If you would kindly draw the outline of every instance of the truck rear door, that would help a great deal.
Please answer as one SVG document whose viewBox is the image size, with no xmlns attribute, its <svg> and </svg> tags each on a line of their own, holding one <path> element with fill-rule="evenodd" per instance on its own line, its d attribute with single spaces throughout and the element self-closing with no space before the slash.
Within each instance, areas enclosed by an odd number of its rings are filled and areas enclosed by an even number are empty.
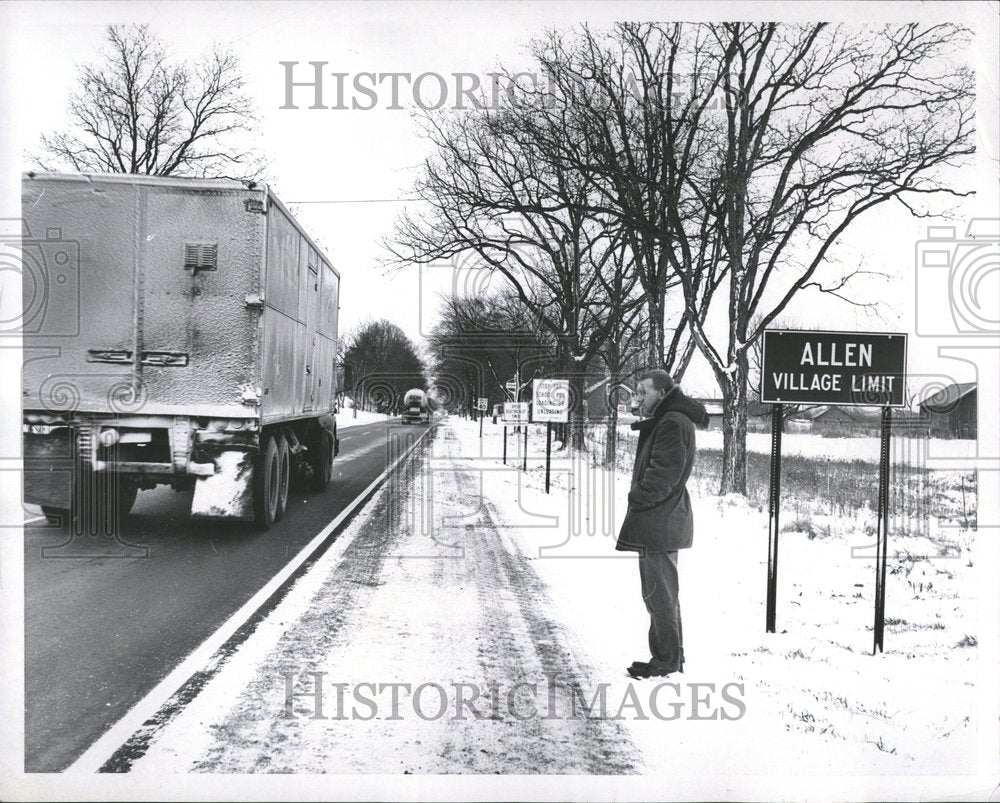
<svg viewBox="0 0 1000 803">
<path fill-rule="evenodd" d="M 40 175 L 23 181 L 23 205 L 28 247 L 40 257 L 39 286 L 47 289 L 43 312 L 25 333 L 24 409 L 75 410 L 88 412 L 211 415 L 245 415 L 253 410 L 243 403 L 243 392 L 255 384 L 253 362 L 257 339 L 257 315 L 246 303 L 259 288 L 263 217 L 252 202 L 255 195 L 240 185 L 127 176 L 90 177 Z"/>
</svg>

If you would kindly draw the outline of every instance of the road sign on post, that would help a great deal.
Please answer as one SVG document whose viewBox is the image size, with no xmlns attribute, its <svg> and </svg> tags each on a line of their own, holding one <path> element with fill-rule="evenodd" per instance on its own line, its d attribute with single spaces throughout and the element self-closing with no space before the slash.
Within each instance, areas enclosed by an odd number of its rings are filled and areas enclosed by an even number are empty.
<svg viewBox="0 0 1000 803">
<path fill-rule="evenodd" d="M 484 414 L 488 409 L 488 397 L 478 397 L 476 407 L 478 414 L 480 426 L 479 431 L 479 437 L 482 438 L 483 430 L 483 422 Z"/>
<path fill-rule="evenodd" d="M 552 422 L 564 423 L 568 422 L 569 406 L 569 381 L 565 379 L 533 379 L 533 403 L 532 407 L 533 421 L 546 423 L 546 444 L 545 489 L 548 494 L 550 485 Z"/>
<path fill-rule="evenodd" d="M 569 381 L 564 379 L 533 379 L 533 422 L 553 422 L 564 423 L 568 422 L 569 404 Z"/>
<path fill-rule="evenodd" d="M 891 408 L 905 406 L 907 334 L 899 333 L 768 330 L 763 333 L 761 368 L 761 401 L 773 404 L 770 479 L 768 566 L 766 602 L 766 632 L 775 632 L 780 500 L 781 439 L 784 404 L 820 404 L 846 406 L 877 406 L 882 407 L 878 520 L 875 569 L 874 653 L 883 651 L 885 607 L 885 586 L 888 540 L 890 462 Z"/>
<path fill-rule="evenodd" d="M 529 405 L 527 402 L 508 402 L 503 405 L 503 419 L 505 424 L 514 425 L 522 425 L 527 424 L 529 415 L 528 411 Z"/>
<path fill-rule="evenodd" d="M 900 333 L 839 332 L 786 330 L 768 330 L 763 333 L 761 401 L 767 403 L 792 404 L 826 404 L 856 406 L 904 406 L 907 335 Z"/>
<path fill-rule="evenodd" d="M 511 424 L 524 427 L 525 437 L 525 451 L 527 444 L 527 425 L 529 421 L 529 403 L 525 402 L 509 402 L 504 404 L 503 409 L 503 419 L 506 424 Z M 525 466 L 526 468 L 526 452 L 522 457 Z"/>
<path fill-rule="evenodd" d="M 510 399 L 515 400 L 517 396 L 518 388 L 518 383 L 516 379 L 508 380 L 505 385 L 505 389 Z"/>
</svg>

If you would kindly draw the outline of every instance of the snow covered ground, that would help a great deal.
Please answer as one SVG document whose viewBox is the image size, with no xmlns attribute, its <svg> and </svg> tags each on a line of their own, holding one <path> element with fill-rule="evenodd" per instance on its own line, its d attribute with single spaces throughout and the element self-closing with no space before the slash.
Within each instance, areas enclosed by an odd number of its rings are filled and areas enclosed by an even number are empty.
<svg viewBox="0 0 1000 803">
<path fill-rule="evenodd" d="M 750 762 L 764 772 L 769 758 L 793 772 L 839 774 L 845 767 L 856 773 L 968 773 L 975 762 L 977 652 L 975 647 L 974 536 L 954 530 L 956 546 L 941 558 L 939 545 L 917 537 L 891 540 L 884 655 L 872 656 L 874 569 L 870 511 L 862 508 L 819 538 L 795 531 L 781 534 L 777 634 L 764 634 L 764 598 L 766 587 L 767 515 L 737 496 L 719 497 L 703 489 L 695 495 L 695 547 L 680 554 L 687 680 L 738 678 L 746 684 L 747 718 L 758 716 L 787 738 Z M 511 472 L 494 478 L 502 511 L 522 549 L 535 554 L 534 564 L 564 607 L 563 620 L 575 627 L 609 674 L 642 651 L 647 621 L 639 595 L 635 560 L 614 557 L 613 543 L 626 507 L 628 473 L 611 475 L 577 460 L 575 492 L 567 499 L 567 459 L 552 463 L 562 469 L 548 498 L 544 492 L 542 437 L 534 427 L 527 473 Z M 734 723 L 711 723 L 720 726 L 705 741 L 685 733 L 683 741 L 711 753 L 713 740 L 733 738 L 739 755 L 753 754 L 756 737 L 745 741 Z M 836 454 L 857 456 L 856 442 L 787 435 L 782 445 L 804 438 L 797 447 L 806 453 L 824 443 Z M 663 733 L 653 723 L 637 723 L 633 730 L 652 752 Z M 458 431 L 467 449 L 478 450 L 478 431 L 466 426 Z M 503 450 L 496 430 L 481 445 L 487 456 Z M 559 524 L 538 527 L 534 518 L 546 514 L 559 517 Z M 716 433 L 698 431 L 699 449 Z M 518 455 L 509 452 L 509 463 L 520 466 Z M 508 449 L 521 442 L 510 435 Z"/>
<path fill-rule="evenodd" d="M 878 437 L 833 438 L 809 433 L 783 433 L 782 438 L 782 453 L 799 455 L 807 457 L 840 460 L 862 460 L 878 462 L 880 442 Z M 897 445 L 893 454 L 896 461 L 911 461 L 928 457 L 932 460 L 968 460 L 976 455 L 976 441 L 959 439 L 916 439 L 893 437 Z M 723 434 L 721 429 L 697 432 L 699 448 L 723 449 Z M 770 433 L 747 433 L 747 450 L 764 454 L 770 454 Z M 926 444 L 926 448 L 916 449 L 916 443 Z"/>
<path fill-rule="evenodd" d="M 278 605 L 195 700 L 157 734 L 135 772 L 631 773 L 664 775 L 664 797 L 674 789 L 670 778 L 766 775 L 951 775 L 976 771 L 976 729 L 995 725 L 978 718 L 975 616 L 975 539 L 946 557 L 923 555 L 902 537 L 892 542 L 884 655 L 872 656 L 873 564 L 863 513 L 820 535 L 791 531 L 781 535 L 777 634 L 763 633 L 767 518 L 741 498 L 695 493 L 696 544 L 680 556 L 687 671 L 666 680 L 631 681 L 623 671 L 633 659 L 645 659 L 646 624 L 635 558 L 612 551 L 628 488 L 626 474 L 602 472 L 580 457 L 556 457 L 551 494 L 544 493 L 543 440 L 532 427 L 527 472 L 521 471 L 520 438 L 508 437 L 508 466 L 502 464 L 501 427 L 488 424 L 481 440 L 476 422 L 448 419 L 422 457 L 391 483 Z M 315 679 L 320 679 L 324 719 L 316 716 Z"/>
</svg>

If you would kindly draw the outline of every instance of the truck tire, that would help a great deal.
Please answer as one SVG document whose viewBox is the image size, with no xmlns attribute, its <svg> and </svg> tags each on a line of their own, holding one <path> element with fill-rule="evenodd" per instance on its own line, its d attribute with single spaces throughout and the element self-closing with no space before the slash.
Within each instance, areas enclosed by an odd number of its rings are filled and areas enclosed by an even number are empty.
<svg viewBox="0 0 1000 803">
<path fill-rule="evenodd" d="M 288 443 L 285 437 L 281 435 L 276 436 L 279 455 L 278 496 L 278 509 L 276 514 L 275 521 L 280 521 L 284 516 L 287 506 L 289 494 L 290 474 L 290 451 Z"/>
<path fill-rule="evenodd" d="M 318 438 L 312 458 L 310 462 L 312 470 L 311 486 L 313 491 L 322 492 L 328 487 L 332 474 L 333 449 L 331 442 L 331 436 L 323 430 Z"/>
<path fill-rule="evenodd" d="M 254 521 L 258 529 L 267 532 L 277 520 L 279 505 L 280 454 L 277 441 L 273 435 L 267 435 L 255 461 L 252 489 L 253 493 Z"/>
</svg>

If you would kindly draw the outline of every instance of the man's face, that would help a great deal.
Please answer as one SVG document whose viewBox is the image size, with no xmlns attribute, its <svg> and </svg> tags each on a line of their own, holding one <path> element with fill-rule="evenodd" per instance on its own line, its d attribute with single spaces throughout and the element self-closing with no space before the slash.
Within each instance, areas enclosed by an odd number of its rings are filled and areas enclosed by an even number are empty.
<svg viewBox="0 0 1000 803">
<path fill-rule="evenodd" d="M 651 416 L 658 402 L 665 396 L 664 391 L 657 390 L 654 386 L 652 379 L 644 379 L 639 382 L 636 391 L 636 398 L 641 415 L 646 416 Z"/>
</svg>

